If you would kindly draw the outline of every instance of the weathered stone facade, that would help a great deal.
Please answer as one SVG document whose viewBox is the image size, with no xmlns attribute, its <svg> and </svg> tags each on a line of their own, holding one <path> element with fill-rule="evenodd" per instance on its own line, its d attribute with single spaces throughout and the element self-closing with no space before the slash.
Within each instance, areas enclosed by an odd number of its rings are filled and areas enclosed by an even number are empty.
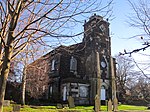
<svg viewBox="0 0 150 112">
<path fill-rule="evenodd" d="M 90 18 L 88 22 L 85 22 L 84 27 L 84 37 L 82 42 L 74 45 L 68 46 L 61 46 L 55 49 L 38 60 L 28 66 L 28 72 L 32 77 L 33 75 L 36 81 L 37 77 L 39 77 L 35 75 L 38 74 L 41 76 L 45 77 L 48 82 L 44 83 L 46 85 L 40 85 L 40 87 L 38 88 L 44 87 L 44 89 L 42 90 L 45 94 L 45 98 L 49 99 L 54 102 L 67 101 L 68 97 L 71 96 L 74 98 L 75 104 L 79 104 L 77 105 L 84 104 L 90 104 L 94 104 L 95 95 L 97 94 L 97 79 L 98 77 L 96 71 L 96 52 L 98 52 L 100 56 L 100 62 L 99 62 L 101 70 L 101 97 L 102 103 L 107 100 L 112 98 L 112 88 L 111 90 L 112 85 L 111 78 L 112 80 L 111 69 L 111 44 L 109 34 L 109 24 L 108 22 L 103 20 L 104 19 L 100 16 L 95 15 Z M 44 63 L 42 70 L 39 70 L 41 62 L 42 63 Z M 27 84 L 32 84 L 28 75 L 28 79 L 29 79 Z M 42 73 L 35 72 L 37 69 Z M 32 70 L 30 66 L 35 66 Z M 40 80 L 44 82 L 44 78 Z M 45 73 L 40 71 L 45 70 Z M 31 86 L 34 88 L 36 87 Z M 32 90 L 31 87 L 30 90 Z M 46 77 L 48 76 L 49 78 Z M 38 90 L 40 89 L 35 89 Z"/>
</svg>

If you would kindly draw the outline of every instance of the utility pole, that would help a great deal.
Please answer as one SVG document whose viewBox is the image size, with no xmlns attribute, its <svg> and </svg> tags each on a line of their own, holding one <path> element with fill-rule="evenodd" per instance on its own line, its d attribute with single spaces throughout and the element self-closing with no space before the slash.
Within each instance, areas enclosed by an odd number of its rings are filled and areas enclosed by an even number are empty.
<svg viewBox="0 0 150 112">
<path fill-rule="evenodd" d="M 97 93 L 95 97 L 95 112 L 99 112 L 101 108 L 100 109 L 101 105 L 101 95 L 100 97 L 101 91 L 101 77 L 100 64 L 99 54 L 100 53 L 96 52 L 96 67 L 97 81 Z"/>
</svg>

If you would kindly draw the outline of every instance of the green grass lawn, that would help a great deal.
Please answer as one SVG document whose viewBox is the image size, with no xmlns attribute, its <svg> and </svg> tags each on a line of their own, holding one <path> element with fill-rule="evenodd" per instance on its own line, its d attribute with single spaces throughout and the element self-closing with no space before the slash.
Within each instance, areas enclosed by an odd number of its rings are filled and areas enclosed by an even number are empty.
<svg viewBox="0 0 150 112">
<path fill-rule="evenodd" d="M 118 109 L 121 110 L 147 110 L 147 107 L 143 106 L 139 106 L 127 105 L 120 105 Z"/>
<path fill-rule="evenodd" d="M 33 107 L 28 106 L 24 106 L 24 108 L 21 108 L 21 112 L 93 112 L 93 106 L 77 106 L 74 108 L 68 109 L 70 108 L 62 109 L 56 109 L 56 107 L 54 106 L 37 106 L 39 107 L 31 106 Z M 140 106 L 124 105 L 119 105 L 118 109 L 121 110 L 140 110 L 142 111 L 147 109 L 148 108 L 144 106 Z M 4 111 L 2 112 L 11 112 L 12 110 L 12 105 L 9 107 L 4 107 Z M 101 110 L 106 111 L 107 109 L 107 107 L 105 106 L 101 106 Z"/>
</svg>

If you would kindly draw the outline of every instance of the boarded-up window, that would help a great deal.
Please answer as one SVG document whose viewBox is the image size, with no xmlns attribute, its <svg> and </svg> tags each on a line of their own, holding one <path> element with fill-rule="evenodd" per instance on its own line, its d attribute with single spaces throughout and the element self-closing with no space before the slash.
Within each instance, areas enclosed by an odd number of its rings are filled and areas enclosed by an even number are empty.
<svg viewBox="0 0 150 112">
<path fill-rule="evenodd" d="M 80 86 L 79 91 L 80 97 L 88 97 L 88 87 L 86 86 Z"/>
</svg>

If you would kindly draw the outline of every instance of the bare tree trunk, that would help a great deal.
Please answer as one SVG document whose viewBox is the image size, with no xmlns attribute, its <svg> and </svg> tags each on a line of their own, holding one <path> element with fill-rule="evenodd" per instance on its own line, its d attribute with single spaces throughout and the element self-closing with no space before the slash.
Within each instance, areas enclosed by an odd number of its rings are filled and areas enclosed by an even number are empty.
<svg viewBox="0 0 150 112">
<path fill-rule="evenodd" d="M 2 58 L 2 46 L 1 37 L 0 40 L 0 70 L 1 72 L 1 68 Z M 1 73 L 0 75 L 1 77 Z"/>
<path fill-rule="evenodd" d="M 10 23 L 8 29 L 8 34 L 5 39 L 6 43 L 4 46 L 4 53 L 2 62 L 1 73 L 1 78 L 0 81 L 1 79 L 0 83 L 1 81 L 0 90 L 0 112 L 4 111 L 3 110 L 3 104 L 5 93 L 6 85 L 8 76 L 10 69 L 10 63 L 13 51 L 13 42 L 15 39 L 14 34 L 15 28 L 16 28 L 19 17 L 21 11 L 23 6 L 25 5 L 26 1 L 21 0 L 19 1 L 18 2 L 15 9 L 11 8 L 13 7 L 9 5 L 11 4 L 7 4 L 8 6 L 8 10 L 9 14 L 8 18 L 10 19 Z"/>
<path fill-rule="evenodd" d="M 1 75 L 2 63 L 2 39 L 0 37 L 0 86 L 1 84 Z M 1 34 L 0 33 L 0 35 L 1 35 Z"/>
<path fill-rule="evenodd" d="M 0 81 L 1 79 L 0 83 L 1 81 L 0 90 L 0 112 L 4 111 L 3 110 L 3 104 L 5 93 L 6 86 L 8 74 L 9 74 L 10 66 L 10 61 L 12 54 L 12 47 L 10 43 L 10 46 L 6 46 L 5 50 L 5 54 L 3 58 L 2 68 L 1 72 L 1 76 Z"/>
<path fill-rule="evenodd" d="M 1 76 L 0 81 L 1 79 L 0 83 L 1 81 L 0 90 L 0 112 L 4 111 L 3 110 L 3 104 L 5 93 L 6 85 L 8 76 L 10 69 L 10 64 L 13 51 L 13 46 L 14 36 L 13 38 L 14 33 L 13 35 L 14 28 L 10 27 L 9 29 L 10 29 L 8 33 L 7 39 L 6 41 L 6 45 L 3 47 L 5 47 L 4 52 L 2 63 L 1 72 Z M 13 25 L 14 20 L 13 22 L 13 18 L 11 22 Z"/>
<path fill-rule="evenodd" d="M 26 68 L 25 66 L 23 70 L 22 83 L 22 89 L 21 102 L 22 105 L 25 105 L 25 94 L 26 82 Z"/>
</svg>

